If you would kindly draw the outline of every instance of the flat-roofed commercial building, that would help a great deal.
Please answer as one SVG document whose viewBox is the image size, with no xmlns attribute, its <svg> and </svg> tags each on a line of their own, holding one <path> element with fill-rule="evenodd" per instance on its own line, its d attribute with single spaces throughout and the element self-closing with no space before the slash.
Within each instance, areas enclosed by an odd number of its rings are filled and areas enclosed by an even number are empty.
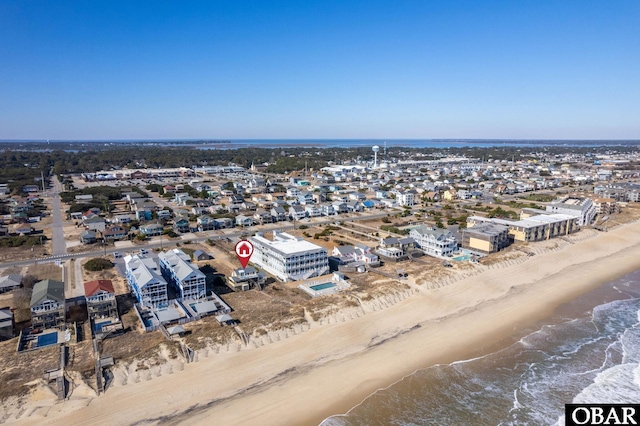
<svg viewBox="0 0 640 426">
<path fill-rule="evenodd" d="M 615 199 L 611 198 L 597 198 L 593 200 L 596 207 L 596 212 L 601 216 L 608 215 L 616 213 L 620 211 L 619 205 Z"/>
<path fill-rule="evenodd" d="M 560 214 L 572 216 L 578 218 L 578 226 L 585 226 L 591 224 L 596 216 L 597 210 L 595 205 L 591 199 L 587 198 L 568 197 L 563 199 L 557 200 L 546 206 L 546 209 L 548 213 Z"/>
<path fill-rule="evenodd" d="M 462 230 L 462 247 L 471 250 L 487 254 L 496 252 L 506 247 L 510 244 L 509 231 L 509 227 L 504 225 L 491 223 L 484 223 Z"/>
<path fill-rule="evenodd" d="M 282 281 L 295 281 L 323 275 L 329 272 L 328 254 L 326 249 L 298 237 L 285 233 L 273 231 L 273 240 L 266 239 L 261 233 L 249 238 L 254 247 L 254 251 L 250 261 Z"/>
<path fill-rule="evenodd" d="M 480 223 L 491 223 L 503 225 L 509 227 L 509 233 L 515 241 L 530 242 L 548 240 L 548 239 L 577 232 L 580 228 L 578 224 L 579 219 L 574 216 L 559 214 L 545 214 L 530 217 L 526 219 L 515 221 L 493 218 L 487 218 L 476 216 L 470 216 L 467 220 L 467 227 L 471 228 Z"/>
</svg>

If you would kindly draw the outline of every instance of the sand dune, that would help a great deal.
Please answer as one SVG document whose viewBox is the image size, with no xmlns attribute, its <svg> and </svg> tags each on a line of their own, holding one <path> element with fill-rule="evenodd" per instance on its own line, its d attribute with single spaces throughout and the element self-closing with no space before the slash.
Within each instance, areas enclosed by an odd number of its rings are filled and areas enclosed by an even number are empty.
<svg viewBox="0 0 640 426">
<path fill-rule="evenodd" d="M 346 411 L 378 388 L 387 386 L 419 368 L 479 355 L 496 343 L 551 313 L 555 307 L 616 277 L 640 268 L 640 222 L 619 227 L 606 233 L 583 231 L 569 239 L 528 246 L 535 256 L 522 256 L 503 263 L 464 272 L 458 281 L 451 279 L 446 283 L 414 282 L 410 291 L 366 303 L 361 307 L 331 315 L 319 323 L 301 326 L 289 331 L 272 332 L 246 347 L 234 344 L 205 349 L 197 352 L 197 362 L 186 365 L 177 360 L 147 372 L 119 367 L 115 372 L 115 382 L 105 395 L 93 399 L 86 391 L 78 393 L 77 398 L 86 397 L 86 404 L 64 402 L 39 409 L 43 401 L 31 401 L 25 411 L 29 415 L 7 418 L 6 422 L 76 425 L 93 424 L 151 424 L 159 422 L 198 424 L 317 424 L 329 415 Z"/>
</svg>

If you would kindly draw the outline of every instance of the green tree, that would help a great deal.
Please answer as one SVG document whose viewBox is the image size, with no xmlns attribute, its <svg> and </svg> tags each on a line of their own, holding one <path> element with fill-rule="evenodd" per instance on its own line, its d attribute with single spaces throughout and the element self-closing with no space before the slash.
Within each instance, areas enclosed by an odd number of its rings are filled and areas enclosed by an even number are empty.
<svg viewBox="0 0 640 426">
<path fill-rule="evenodd" d="M 101 271 L 107 269 L 113 268 L 113 263 L 107 259 L 101 258 L 94 258 L 89 260 L 84 264 L 84 268 L 89 271 Z"/>
</svg>

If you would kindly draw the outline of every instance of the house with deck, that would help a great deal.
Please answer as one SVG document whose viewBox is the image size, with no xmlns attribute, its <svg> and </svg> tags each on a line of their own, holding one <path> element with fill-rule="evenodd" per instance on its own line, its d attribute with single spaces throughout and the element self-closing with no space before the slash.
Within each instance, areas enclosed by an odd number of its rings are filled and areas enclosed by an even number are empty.
<svg viewBox="0 0 640 426">
<path fill-rule="evenodd" d="M 379 257 L 373 253 L 370 247 L 359 244 L 354 246 L 336 246 L 332 251 L 332 256 L 340 261 L 340 264 L 360 264 L 372 266 L 376 266 L 380 265 Z"/>
<path fill-rule="evenodd" d="M 32 328 L 54 328 L 65 329 L 65 320 L 66 310 L 65 305 L 64 282 L 48 279 L 34 283 L 30 305 Z"/>
<path fill-rule="evenodd" d="M 86 228 L 90 230 L 103 232 L 105 230 L 106 224 L 105 219 L 95 214 L 92 214 L 87 217 L 83 218 L 83 223 Z"/>
<path fill-rule="evenodd" d="M 187 218 L 175 218 L 173 228 L 176 233 L 189 233 L 190 229 L 189 222 Z"/>
<path fill-rule="evenodd" d="M 86 231 L 81 232 L 79 236 L 79 238 L 82 244 L 91 244 L 96 243 L 97 239 L 97 233 L 94 231 L 88 230 L 84 230 Z"/>
<path fill-rule="evenodd" d="M 291 205 L 289 209 L 289 216 L 294 220 L 300 220 L 306 218 L 306 212 L 304 208 L 300 205 Z"/>
<path fill-rule="evenodd" d="M 272 217 L 274 222 L 286 221 L 288 219 L 286 210 L 282 207 L 278 206 L 274 207 L 272 207 L 271 212 Z"/>
<path fill-rule="evenodd" d="M 120 225 L 112 225 L 107 227 L 103 233 L 104 239 L 108 241 L 116 241 L 126 239 L 128 236 L 128 230 Z"/>
<path fill-rule="evenodd" d="M 231 276 L 227 278 L 227 284 L 233 291 L 246 291 L 252 288 L 256 288 L 260 289 L 262 285 L 266 282 L 266 275 L 262 272 L 251 266 L 247 266 L 246 268 L 239 268 L 234 270 Z"/>
<path fill-rule="evenodd" d="M 423 253 L 431 256 L 440 258 L 452 255 L 457 249 L 457 242 L 453 233 L 445 229 L 441 229 L 424 225 L 411 229 L 409 236 L 415 240 L 416 244 L 423 252 Z"/>
<path fill-rule="evenodd" d="M 97 319 L 95 318 L 112 317 L 118 318 L 118 311 L 114 288 L 111 280 L 95 280 L 84 283 L 85 296 L 87 304 L 87 310 L 90 318 Z"/>
<path fill-rule="evenodd" d="M 157 236 L 162 234 L 164 228 L 161 224 L 157 223 L 147 223 L 149 224 L 140 225 L 139 229 L 140 233 L 145 235 L 148 236 Z"/>
<path fill-rule="evenodd" d="M 166 252 L 159 253 L 158 258 L 162 275 L 170 285 L 176 289 L 179 298 L 187 300 L 192 300 L 206 297 L 206 284 L 205 275 L 197 267 L 192 264 L 189 256 L 181 250 L 177 248 Z"/>
<path fill-rule="evenodd" d="M 16 274 L 10 274 L 5 276 L 0 277 L 0 293 L 8 292 L 21 287 L 22 275 Z"/>
<path fill-rule="evenodd" d="M 15 324 L 13 311 L 9 307 L 0 308 L 0 341 L 8 340 L 14 337 L 15 331 Z"/>
<path fill-rule="evenodd" d="M 200 232 L 204 231 L 215 230 L 216 228 L 214 219 L 210 216 L 205 215 L 197 218 L 197 227 Z"/>
<path fill-rule="evenodd" d="M 152 258 L 144 257 L 137 255 L 129 255 L 124 257 L 126 277 L 130 288 L 134 296 L 141 305 L 157 307 L 166 306 L 168 302 L 167 283 L 161 274 L 159 266 Z"/>
</svg>

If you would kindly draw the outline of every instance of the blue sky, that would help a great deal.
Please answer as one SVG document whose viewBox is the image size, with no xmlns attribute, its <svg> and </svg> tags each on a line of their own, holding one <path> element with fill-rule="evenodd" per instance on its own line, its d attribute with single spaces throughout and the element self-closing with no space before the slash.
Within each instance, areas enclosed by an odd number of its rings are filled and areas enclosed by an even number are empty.
<svg viewBox="0 0 640 426">
<path fill-rule="evenodd" d="M 604 1 L 374 1 L 154 1 L 5 1 L 0 2 L 0 139 L 348 138 L 485 138 L 640 139 L 640 2 L 635 0 Z"/>
</svg>

